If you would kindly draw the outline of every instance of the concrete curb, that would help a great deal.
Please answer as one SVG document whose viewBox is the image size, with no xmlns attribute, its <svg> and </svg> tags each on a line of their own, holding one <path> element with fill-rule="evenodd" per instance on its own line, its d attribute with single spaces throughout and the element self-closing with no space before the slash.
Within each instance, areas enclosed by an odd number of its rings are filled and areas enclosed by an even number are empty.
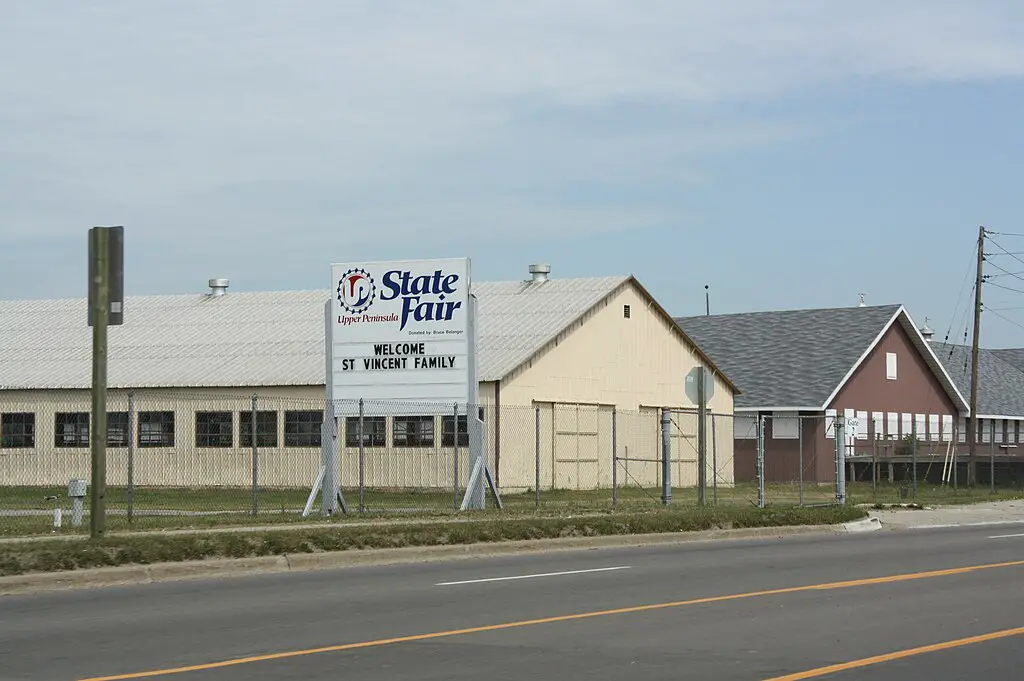
<svg viewBox="0 0 1024 681">
<path fill-rule="evenodd" d="M 568 538 L 385 549 L 360 549 L 332 552 L 281 555 L 235 559 L 218 559 L 98 568 L 0 577 L 0 596 L 52 591 L 154 583 L 192 579 L 320 570 L 518 555 L 539 552 L 587 550 L 635 546 L 653 546 L 740 539 L 777 538 L 804 535 L 843 533 L 853 531 L 842 525 L 755 528 L 638 535 L 613 535 L 579 538 Z"/>
</svg>

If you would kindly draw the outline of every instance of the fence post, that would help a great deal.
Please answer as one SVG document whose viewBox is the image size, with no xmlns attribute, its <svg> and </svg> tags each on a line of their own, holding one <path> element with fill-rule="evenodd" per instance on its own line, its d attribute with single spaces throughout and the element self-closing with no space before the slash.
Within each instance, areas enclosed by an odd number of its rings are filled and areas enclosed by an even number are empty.
<svg viewBox="0 0 1024 681">
<path fill-rule="evenodd" d="M 453 492 L 454 506 L 455 510 L 459 510 L 460 506 L 459 491 L 459 453 L 458 430 L 458 405 L 456 402 L 453 407 L 453 423 L 454 439 L 453 462 Z M 469 408 L 467 404 L 467 434 L 469 431 L 469 418 L 468 420 Z"/>
<path fill-rule="evenodd" d="M 540 471 L 541 451 L 540 406 L 536 404 L 535 409 L 535 507 L 539 508 L 540 502 Z"/>
<path fill-rule="evenodd" d="M 127 516 L 128 522 L 132 522 L 133 518 L 134 494 L 134 466 L 135 444 L 135 397 L 134 392 L 129 392 L 128 396 L 127 421 L 128 419 L 127 429 L 128 469 L 127 474 L 128 478 L 127 483 Z"/>
<path fill-rule="evenodd" d="M 613 507 L 617 505 L 617 416 L 617 412 L 614 406 L 611 415 L 612 419 L 611 430 L 612 467 L 612 503 Z"/>
<path fill-rule="evenodd" d="M 358 437 L 358 475 L 359 513 L 365 513 L 365 441 L 364 434 L 365 430 L 364 421 L 365 410 L 364 405 L 364 399 L 360 397 L 359 402 L 358 427 L 357 425 Z"/>
<path fill-rule="evenodd" d="M 911 467 L 913 496 L 912 498 L 916 501 L 917 489 L 917 449 L 918 435 L 916 427 L 916 419 L 915 417 L 912 426 L 911 460 L 912 458 Z"/>
<path fill-rule="evenodd" d="M 804 491 L 804 463 L 803 440 L 803 431 L 804 423 L 803 416 L 797 413 L 798 433 L 798 483 L 799 505 L 803 506 L 805 502 Z"/>
<path fill-rule="evenodd" d="M 253 395 L 251 399 L 251 422 L 250 426 L 251 440 L 252 472 L 252 515 L 256 516 L 258 512 L 258 466 L 257 417 L 258 399 L 257 395 Z"/>
<path fill-rule="evenodd" d="M 713 490 L 713 505 L 717 505 L 717 480 L 718 476 L 717 455 L 716 414 L 712 413 L 711 416 L 712 438 L 712 468 L 713 476 L 712 480 Z"/>
<path fill-rule="evenodd" d="M 765 418 L 763 414 L 758 414 L 756 427 L 757 435 L 756 474 L 758 488 L 757 493 L 757 504 L 758 508 L 765 508 L 764 469 L 764 428 Z"/>
<path fill-rule="evenodd" d="M 835 418 L 835 424 L 834 428 L 836 443 L 836 503 L 840 505 L 845 505 L 846 501 L 845 458 L 846 419 L 837 415 Z"/>
<path fill-rule="evenodd" d="M 878 434 L 873 434 L 872 463 L 872 500 L 877 499 L 877 486 L 878 464 Z"/>
<path fill-rule="evenodd" d="M 995 494 L 995 471 L 994 467 L 995 461 L 995 420 L 990 418 L 990 429 L 991 433 L 990 438 L 990 494 Z"/>
<path fill-rule="evenodd" d="M 662 450 L 662 505 L 668 505 L 671 501 L 671 470 L 670 466 L 671 460 L 671 413 L 667 408 L 663 408 L 661 420 Z"/>
</svg>

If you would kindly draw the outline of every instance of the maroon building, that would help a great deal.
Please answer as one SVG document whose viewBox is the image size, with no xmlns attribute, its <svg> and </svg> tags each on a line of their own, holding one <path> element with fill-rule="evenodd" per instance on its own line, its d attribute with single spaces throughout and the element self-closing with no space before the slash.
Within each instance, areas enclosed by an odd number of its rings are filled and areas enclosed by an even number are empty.
<svg viewBox="0 0 1024 681">
<path fill-rule="evenodd" d="M 778 311 L 677 318 L 676 322 L 742 390 L 735 403 L 735 480 L 740 481 L 756 478 L 757 421 L 764 416 L 765 477 L 767 481 L 788 482 L 801 478 L 809 482 L 832 482 L 835 478 L 835 415 L 857 418 L 857 430 L 846 440 L 851 461 L 864 461 L 860 475 L 872 468 L 865 462 L 909 462 L 910 440 L 917 440 L 913 450 L 924 476 L 934 466 L 934 478 L 941 475 L 943 456 L 955 443 L 960 417 L 969 412 L 968 403 L 902 305 L 862 306 L 858 307 Z"/>
</svg>

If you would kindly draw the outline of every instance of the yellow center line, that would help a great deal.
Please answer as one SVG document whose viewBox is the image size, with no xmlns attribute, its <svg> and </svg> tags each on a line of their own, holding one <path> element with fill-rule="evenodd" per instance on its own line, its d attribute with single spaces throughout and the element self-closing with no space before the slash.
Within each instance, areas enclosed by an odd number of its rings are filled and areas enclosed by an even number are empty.
<svg viewBox="0 0 1024 681">
<path fill-rule="evenodd" d="M 952 649 L 968 645 L 1000 639 L 1024 634 L 1024 626 L 1001 631 L 918 647 L 848 662 L 828 666 L 802 672 L 771 678 L 764 681 L 801 681 L 849 670 L 878 664 L 923 654 Z"/>
<path fill-rule="evenodd" d="M 900 574 L 880 577 L 791 587 L 636 606 L 518 621 L 453 630 L 411 635 L 293 651 L 266 654 L 187 666 L 84 679 L 79 681 L 121 681 L 216 669 L 226 667 L 332 652 L 336 652 L 479 633 L 608 616 L 651 611 L 671 608 L 810 591 L 839 589 L 900 582 L 964 574 L 989 569 L 1024 566 L 1024 560 L 921 572 Z"/>
</svg>

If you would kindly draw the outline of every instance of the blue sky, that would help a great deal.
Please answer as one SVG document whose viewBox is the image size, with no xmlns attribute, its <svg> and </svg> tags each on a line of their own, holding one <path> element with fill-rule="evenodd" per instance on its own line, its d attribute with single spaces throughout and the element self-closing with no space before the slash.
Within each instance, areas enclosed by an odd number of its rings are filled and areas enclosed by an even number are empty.
<svg viewBox="0 0 1024 681">
<path fill-rule="evenodd" d="M 1024 234 L 1019 182 L 1024 146 L 1024 4 L 991 1 L 863 0 L 858 3 L 652 0 L 642 5 L 614 0 L 404 3 L 381 0 L 81 2 L 42 0 L 0 8 L 0 169 L 0 297 L 9 298 L 84 296 L 87 228 L 97 224 L 126 225 L 126 289 L 133 294 L 204 291 L 208 277 L 230 277 L 233 289 L 327 288 L 330 262 L 470 255 L 477 280 L 525 278 L 531 261 L 549 262 L 556 277 L 634 273 L 674 315 L 703 313 L 703 287 L 710 284 L 713 312 L 853 305 L 862 291 L 870 303 L 904 303 L 919 324 L 927 317 L 939 337 L 963 340 L 970 286 L 962 292 L 980 223 L 997 232 Z M 982 341 L 987 346 L 1024 346 L 1024 294 L 986 286 Z M 1024 252 L 1024 236 L 993 236 L 1006 250 Z M 991 262 L 1017 274 L 1024 262 L 1002 255 Z M 991 281 L 1024 291 L 1024 278 L 1004 276 Z"/>
</svg>

